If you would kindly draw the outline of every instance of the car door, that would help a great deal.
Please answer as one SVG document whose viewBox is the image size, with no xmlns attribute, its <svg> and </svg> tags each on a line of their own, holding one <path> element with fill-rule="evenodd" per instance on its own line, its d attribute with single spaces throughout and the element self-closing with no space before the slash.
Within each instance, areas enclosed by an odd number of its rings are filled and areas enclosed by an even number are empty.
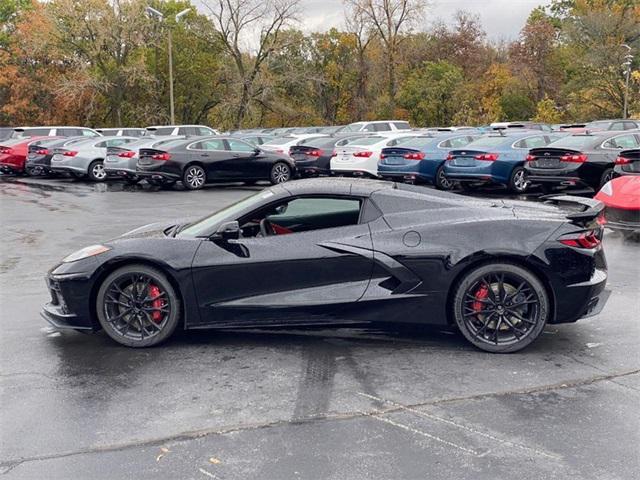
<svg viewBox="0 0 640 480">
<path fill-rule="evenodd" d="M 221 162 L 219 168 L 223 169 L 226 178 L 241 180 L 267 178 L 269 169 L 262 161 L 265 155 L 257 151 L 255 146 L 242 140 L 229 138 L 225 140 L 226 148 L 229 152 L 229 159 Z"/>
<path fill-rule="evenodd" d="M 218 138 L 213 138 L 195 142 L 187 146 L 187 150 L 189 153 L 189 161 L 197 162 L 202 164 L 207 176 L 207 181 L 222 180 L 226 178 L 220 164 L 228 159 L 229 152 L 227 151 L 223 140 Z"/>
<path fill-rule="evenodd" d="M 359 216 L 363 203 L 362 199 L 351 197 L 314 196 L 287 198 L 238 219 L 247 237 L 236 240 L 216 240 L 204 241 L 197 251 L 193 265 L 193 278 L 203 323 L 222 325 L 263 324 L 310 324 L 343 320 L 348 309 L 364 295 L 371 277 L 373 265 L 371 236 L 368 225 L 359 223 Z M 268 218 L 278 223 L 279 233 L 266 236 L 254 236 L 256 223 Z"/>
</svg>

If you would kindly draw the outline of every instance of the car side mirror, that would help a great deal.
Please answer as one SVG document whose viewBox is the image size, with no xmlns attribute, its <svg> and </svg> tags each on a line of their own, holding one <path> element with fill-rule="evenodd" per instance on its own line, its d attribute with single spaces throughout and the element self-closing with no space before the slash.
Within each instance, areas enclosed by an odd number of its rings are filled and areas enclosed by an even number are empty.
<svg viewBox="0 0 640 480">
<path fill-rule="evenodd" d="M 238 239 L 240 238 L 241 230 L 238 221 L 230 221 L 224 223 L 220 225 L 214 234 L 213 238 L 225 240 Z"/>
<path fill-rule="evenodd" d="M 254 155 L 257 155 L 261 153 L 261 152 L 260 148 L 256 147 L 255 147 L 253 151 Z"/>
</svg>

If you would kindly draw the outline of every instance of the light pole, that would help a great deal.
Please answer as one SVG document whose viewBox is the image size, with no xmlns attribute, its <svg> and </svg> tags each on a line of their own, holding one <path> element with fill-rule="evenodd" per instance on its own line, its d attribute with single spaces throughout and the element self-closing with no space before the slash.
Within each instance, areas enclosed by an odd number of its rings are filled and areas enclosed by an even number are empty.
<svg viewBox="0 0 640 480">
<path fill-rule="evenodd" d="M 172 31 L 169 25 L 168 32 L 168 48 L 169 70 L 169 81 L 170 103 L 170 121 L 172 125 L 175 124 L 174 94 L 173 75 L 172 41 Z M 158 10 L 149 6 L 145 9 L 151 16 L 155 17 L 158 21 L 163 22 L 165 21 L 165 16 Z M 178 23 L 182 17 L 191 11 L 191 8 L 187 8 L 176 15 L 175 18 L 176 23 Z"/>
<path fill-rule="evenodd" d="M 621 46 L 627 49 L 627 55 L 625 55 L 625 61 L 622 65 L 625 69 L 625 85 L 624 98 L 623 115 L 623 119 L 628 119 L 628 100 L 629 88 L 631 69 L 632 62 L 634 57 L 631 53 L 631 47 L 626 44 L 622 44 Z"/>
</svg>

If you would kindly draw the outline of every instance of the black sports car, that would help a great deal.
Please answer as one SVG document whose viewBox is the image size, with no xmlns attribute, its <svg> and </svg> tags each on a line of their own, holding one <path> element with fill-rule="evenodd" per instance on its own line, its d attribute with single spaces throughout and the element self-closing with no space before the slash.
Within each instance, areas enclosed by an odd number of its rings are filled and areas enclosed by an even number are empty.
<svg viewBox="0 0 640 480">
<path fill-rule="evenodd" d="M 208 183 L 219 182 L 239 182 L 254 183 L 261 180 L 269 180 L 273 185 L 290 180 L 295 175 L 295 164 L 286 156 L 268 153 L 253 145 L 234 137 L 213 136 L 215 137 L 199 137 L 173 142 L 166 146 L 155 148 L 140 148 L 139 157 L 135 174 L 153 184 L 171 184 L 181 181 L 188 190 L 200 189 Z"/>
<path fill-rule="evenodd" d="M 571 135 L 560 139 L 544 147 L 531 149 L 525 163 L 527 178 L 532 184 L 541 184 L 546 187 L 559 186 L 571 186 L 588 187 L 597 192 L 601 187 L 614 177 L 615 162 L 619 152 L 624 149 L 632 149 L 640 146 L 640 133 L 631 131 L 627 132 L 607 132 L 602 132 Z"/>
<path fill-rule="evenodd" d="M 512 352 L 525 347 L 537 338 L 547 323 L 567 323 L 600 312 L 608 296 L 606 263 L 601 244 L 602 228 L 597 221 L 603 205 L 596 200 L 565 196 L 550 200 L 558 205 L 479 200 L 409 185 L 359 179 L 309 179 L 273 186 L 194 223 L 153 224 L 131 231 L 116 239 L 75 252 L 49 272 L 47 280 L 52 299 L 44 308 L 43 317 L 57 327 L 93 331 L 102 329 L 118 343 L 135 347 L 153 346 L 167 339 L 178 328 L 189 329 L 288 326 L 382 322 L 454 325 L 476 346 L 489 352 Z"/>
</svg>

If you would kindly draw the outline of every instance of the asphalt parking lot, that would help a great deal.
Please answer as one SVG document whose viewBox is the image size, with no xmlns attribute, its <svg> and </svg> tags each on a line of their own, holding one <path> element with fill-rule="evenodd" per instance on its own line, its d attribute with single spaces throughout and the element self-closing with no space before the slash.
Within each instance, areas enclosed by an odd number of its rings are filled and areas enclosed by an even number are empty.
<svg viewBox="0 0 640 480">
<path fill-rule="evenodd" d="M 488 479 L 632 479 L 640 472 L 640 243 L 607 232 L 604 243 L 609 262 L 609 287 L 614 291 L 602 315 L 573 324 L 548 327 L 539 340 L 520 354 L 496 355 L 479 352 L 455 333 L 423 329 L 385 331 L 361 329 L 187 333 L 159 348 L 136 350 L 117 346 L 103 334 L 58 333 L 49 328 L 37 313 L 49 297 L 43 279 L 47 270 L 68 253 L 154 221 L 206 214 L 262 187 L 222 186 L 191 192 L 76 181 L 2 177 L 0 181 L 0 218 L 3 230 L 0 258 L 0 477 L 10 479 L 128 478 L 233 479 Z"/>
</svg>

